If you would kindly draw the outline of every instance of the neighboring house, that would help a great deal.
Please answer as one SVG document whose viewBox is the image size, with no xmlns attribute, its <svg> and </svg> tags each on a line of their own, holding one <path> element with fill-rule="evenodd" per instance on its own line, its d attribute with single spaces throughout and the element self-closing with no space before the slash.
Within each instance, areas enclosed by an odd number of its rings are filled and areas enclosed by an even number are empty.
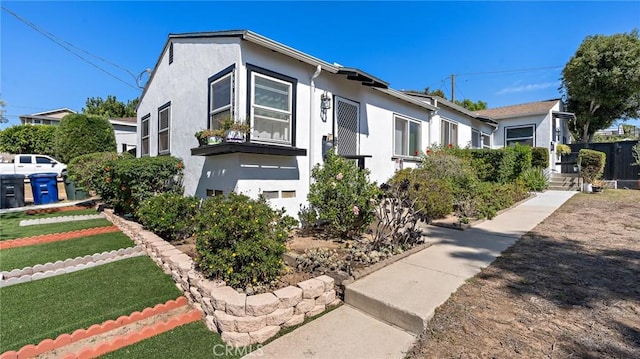
<svg viewBox="0 0 640 359">
<path fill-rule="evenodd" d="M 284 207 L 294 217 L 306 199 L 309 189 L 311 167 L 323 161 L 323 150 L 335 145 L 338 154 L 358 161 L 371 171 L 371 178 L 379 183 L 388 180 L 397 168 L 415 166 L 431 138 L 430 125 L 435 106 L 422 100 L 389 88 L 388 83 L 363 71 L 326 62 L 249 31 L 225 31 L 221 32 L 177 34 L 170 35 L 146 86 L 137 109 L 139 129 L 139 156 L 174 155 L 185 162 L 185 192 L 201 197 L 237 191 L 254 197 L 261 193 L 276 207 Z M 194 133 L 199 130 L 216 127 L 218 120 L 230 116 L 237 121 L 247 121 L 253 128 L 246 143 L 226 143 L 199 147 Z"/>
<path fill-rule="evenodd" d="M 561 159 L 555 152 L 555 146 L 560 143 L 565 144 L 571 143 L 572 138 L 569 129 L 568 122 L 575 119 L 575 114 L 565 111 L 564 104 L 559 98 L 550 100 L 528 103 L 478 111 L 474 113 L 496 121 L 499 125 L 493 136 L 493 147 L 498 148 L 518 143 L 525 144 L 532 146 L 548 148 L 550 152 L 549 168 L 555 171 L 560 171 L 560 165 L 555 164 Z"/>
<path fill-rule="evenodd" d="M 480 115 L 438 96 L 428 95 L 418 93 L 408 92 L 406 93 L 413 97 L 419 98 L 431 104 L 437 108 L 430 124 L 429 138 L 428 145 L 432 144 L 453 145 L 465 148 L 492 148 L 492 136 L 498 127 L 498 123 L 489 117 Z"/>
<path fill-rule="evenodd" d="M 134 152 L 136 147 L 137 139 L 137 117 L 126 117 L 124 118 L 110 118 L 109 121 L 112 125 L 114 129 L 116 140 L 118 153 L 127 152 L 127 151 Z M 76 114 L 76 112 L 67 108 L 62 108 L 33 114 L 20 116 L 21 124 L 46 125 L 58 125 L 64 116 L 71 114 Z"/>
</svg>

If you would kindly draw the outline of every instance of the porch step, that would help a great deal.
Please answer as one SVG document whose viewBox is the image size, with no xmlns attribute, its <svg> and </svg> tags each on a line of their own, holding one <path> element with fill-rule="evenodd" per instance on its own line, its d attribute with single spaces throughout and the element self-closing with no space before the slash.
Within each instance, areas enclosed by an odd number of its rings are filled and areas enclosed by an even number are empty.
<svg viewBox="0 0 640 359">
<path fill-rule="evenodd" d="M 580 179 L 577 173 L 561 173 L 553 172 L 549 180 L 549 189 L 551 190 L 574 191 L 578 191 L 580 186 Z"/>
</svg>

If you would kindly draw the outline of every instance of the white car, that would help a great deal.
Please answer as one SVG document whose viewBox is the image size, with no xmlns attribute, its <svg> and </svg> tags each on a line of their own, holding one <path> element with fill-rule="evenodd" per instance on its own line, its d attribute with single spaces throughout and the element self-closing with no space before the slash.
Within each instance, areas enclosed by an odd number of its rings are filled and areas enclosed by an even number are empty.
<svg viewBox="0 0 640 359">
<path fill-rule="evenodd" d="M 34 154 L 20 154 L 9 156 L 13 159 L 3 157 L 0 163 L 0 174 L 21 174 L 27 176 L 36 173 L 56 173 L 59 177 L 65 169 L 66 171 L 67 165 L 59 162 L 50 156 Z"/>
</svg>

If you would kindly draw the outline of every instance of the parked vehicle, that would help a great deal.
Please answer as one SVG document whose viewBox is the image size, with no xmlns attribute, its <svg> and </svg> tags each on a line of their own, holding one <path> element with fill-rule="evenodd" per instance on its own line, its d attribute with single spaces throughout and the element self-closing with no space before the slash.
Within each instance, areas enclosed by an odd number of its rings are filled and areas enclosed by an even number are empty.
<svg viewBox="0 0 640 359">
<path fill-rule="evenodd" d="M 57 173 L 59 177 L 63 171 L 66 171 L 67 165 L 59 162 L 50 156 L 34 154 L 17 154 L 19 155 L 3 156 L 0 162 L 0 174 L 21 174 L 25 176 L 36 173 Z"/>
</svg>

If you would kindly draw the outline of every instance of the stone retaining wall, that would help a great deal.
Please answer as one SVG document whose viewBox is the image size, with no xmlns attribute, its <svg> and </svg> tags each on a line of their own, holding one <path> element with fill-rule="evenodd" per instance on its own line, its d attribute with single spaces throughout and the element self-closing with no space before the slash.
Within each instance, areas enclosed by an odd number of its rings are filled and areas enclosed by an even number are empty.
<svg viewBox="0 0 640 359">
<path fill-rule="evenodd" d="M 206 279 L 200 272 L 196 271 L 192 259 L 169 243 L 149 231 L 144 230 L 140 224 L 126 220 L 113 214 L 111 210 L 105 210 L 106 217 L 138 244 L 144 247 L 151 258 L 168 274 L 172 276 L 178 288 L 183 291 L 194 307 L 204 312 L 207 327 L 211 330 L 220 332 L 222 338 L 227 344 L 238 347 L 263 342 L 277 334 L 280 329 L 302 323 L 304 319 L 322 313 L 326 308 L 341 303 L 336 297 L 333 278 L 324 275 L 298 283 L 297 286 L 289 286 L 270 293 L 251 295 L 240 293 L 223 282 Z"/>
</svg>

